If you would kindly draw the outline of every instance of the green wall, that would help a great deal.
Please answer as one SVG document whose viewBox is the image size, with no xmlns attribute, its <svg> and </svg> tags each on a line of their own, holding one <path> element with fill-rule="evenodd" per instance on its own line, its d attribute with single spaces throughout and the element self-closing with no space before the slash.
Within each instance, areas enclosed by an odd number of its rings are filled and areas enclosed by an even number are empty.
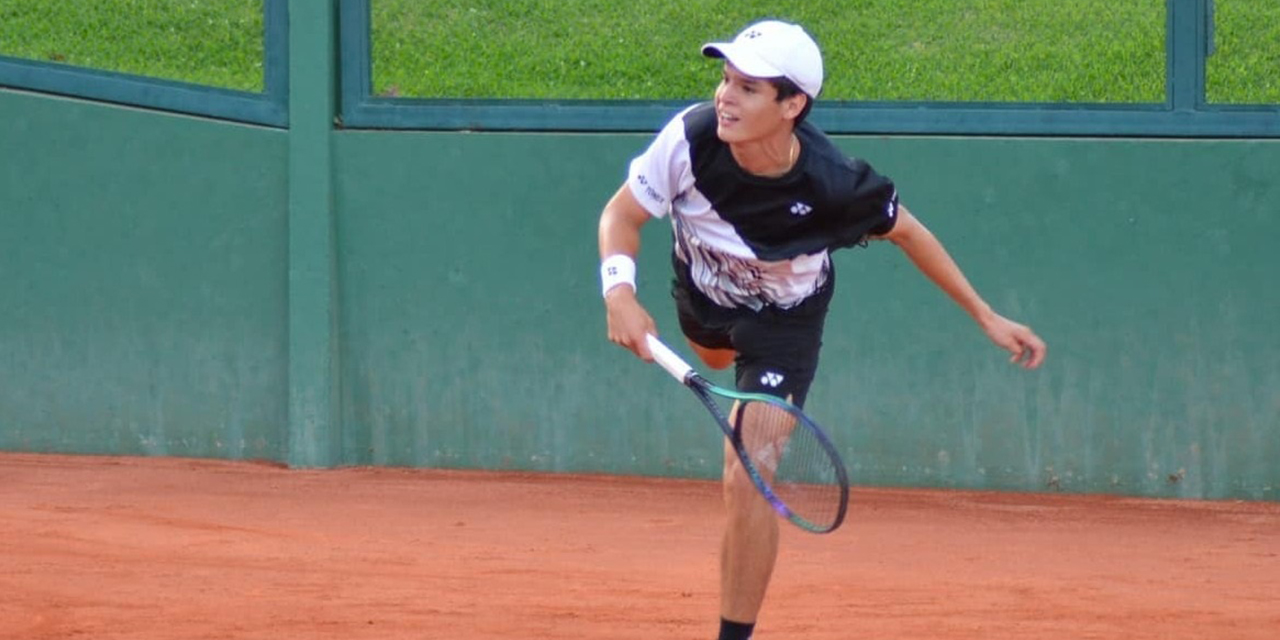
<svg viewBox="0 0 1280 640">
<path fill-rule="evenodd" d="M 889 248 L 843 258 L 844 272 L 889 271 L 889 280 L 845 290 L 835 326 L 850 327 L 828 353 L 831 377 L 816 411 L 835 416 L 854 401 L 849 443 L 862 475 L 911 482 L 1036 489 L 1052 488 L 1166 495 L 1280 496 L 1280 359 L 1280 289 L 1275 282 L 1280 263 L 1271 245 L 1280 235 L 1280 144 L 1269 142 L 937 139 L 849 141 L 849 150 L 876 159 L 883 170 L 898 177 L 904 200 L 943 238 L 980 290 L 997 309 L 1032 324 L 1050 344 L 1050 358 L 1043 370 L 1030 374 L 1010 368 L 962 315 L 953 309 Z"/>
<path fill-rule="evenodd" d="M 286 421 L 283 334 L 285 306 L 285 133 L 13 92 L 0 91 L 0 448 L 13 450 L 263 458 L 280 458 Z"/>
<path fill-rule="evenodd" d="M 840 142 L 898 180 L 905 202 L 941 236 L 987 298 L 1005 313 L 1030 323 L 1051 343 L 1048 366 L 1032 374 L 1010 367 L 972 324 L 887 244 L 838 254 L 839 282 L 820 379 L 808 405 L 844 447 L 857 482 L 1173 495 L 1276 497 L 1280 476 L 1280 358 L 1280 296 L 1272 279 L 1280 266 L 1269 245 L 1280 235 L 1279 143 L 1104 140 L 857 138 Z M 337 198 L 343 344 L 343 457 L 351 462 L 709 476 L 718 471 L 717 434 L 695 401 L 655 367 L 647 367 L 605 342 L 596 278 L 595 225 L 599 208 L 621 181 L 627 159 L 645 145 L 647 136 L 388 133 L 343 133 L 337 138 Z M 669 336 L 677 333 L 667 294 L 667 226 L 649 225 L 641 265 L 641 292 Z"/>
<path fill-rule="evenodd" d="M 298 461 L 290 449 L 312 437 L 339 443 L 314 464 L 367 464 L 711 476 L 719 466 L 719 439 L 695 400 L 657 368 L 640 363 L 605 341 L 596 272 L 595 219 L 647 135 L 333 131 L 325 145 L 333 185 L 304 196 L 333 215 L 303 215 L 290 176 L 303 176 L 286 132 L 0 91 L 0 449 L 159 454 Z M 840 143 L 898 180 L 906 204 L 935 230 L 993 305 L 1035 327 L 1050 342 L 1050 359 L 1040 372 L 1018 371 L 888 244 L 838 253 L 839 284 L 821 370 L 808 408 L 835 433 L 858 484 L 943 486 L 1199 497 L 1280 498 L 1280 290 L 1273 281 L 1280 264 L 1271 246 L 1280 235 L 1280 142 L 1233 141 L 929 138 L 841 138 Z M 289 410 L 297 373 L 328 340 L 336 353 L 337 416 L 300 426 Z M 641 293 L 669 338 L 677 333 L 667 294 L 667 226 L 649 225 L 641 262 Z M 309 266 L 330 255 L 337 318 L 315 317 L 318 340 L 289 339 L 312 320 L 296 306 L 299 253 Z M 288 224 L 333 226 L 314 235 Z"/>
</svg>

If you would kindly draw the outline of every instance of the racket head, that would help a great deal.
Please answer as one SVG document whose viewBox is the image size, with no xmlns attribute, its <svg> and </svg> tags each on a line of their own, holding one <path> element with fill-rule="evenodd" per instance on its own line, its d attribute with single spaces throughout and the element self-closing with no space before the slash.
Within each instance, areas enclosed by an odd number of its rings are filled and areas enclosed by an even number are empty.
<svg viewBox="0 0 1280 640">
<path fill-rule="evenodd" d="M 814 533 L 829 533 L 843 524 L 848 508 L 849 488 L 847 471 L 834 445 L 823 429 L 799 408 L 783 399 L 769 395 L 736 391 L 716 386 L 695 374 L 687 382 L 712 413 L 738 457 L 747 476 L 780 515 L 798 527 Z M 717 397 L 734 403 L 728 412 L 720 406 Z"/>
</svg>

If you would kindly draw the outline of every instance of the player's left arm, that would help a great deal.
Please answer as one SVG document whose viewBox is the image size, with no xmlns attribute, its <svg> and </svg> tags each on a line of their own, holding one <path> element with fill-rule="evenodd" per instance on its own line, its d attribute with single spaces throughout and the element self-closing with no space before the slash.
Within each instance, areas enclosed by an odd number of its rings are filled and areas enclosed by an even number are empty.
<svg viewBox="0 0 1280 640">
<path fill-rule="evenodd" d="M 1028 327 L 1008 319 L 995 312 L 982 298 L 968 280 L 942 244 L 923 223 L 913 216 L 905 206 L 898 205 L 896 222 L 891 230 L 878 238 L 890 241 L 903 251 L 919 270 L 970 315 L 994 343 L 1012 354 L 1010 361 L 1030 369 L 1038 367 L 1046 356 L 1045 342 Z"/>
</svg>

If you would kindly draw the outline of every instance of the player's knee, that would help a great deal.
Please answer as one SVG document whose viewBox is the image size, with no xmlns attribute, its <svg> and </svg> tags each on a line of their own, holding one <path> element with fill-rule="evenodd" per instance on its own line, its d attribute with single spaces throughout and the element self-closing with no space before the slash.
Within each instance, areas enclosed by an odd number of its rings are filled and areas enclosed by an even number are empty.
<svg viewBox="0 0 1280 640">
<path fill-rule="evenodd" d="M 721 370 L 730 366 L 734 361 L 736 357 L 736 351 L 729 349 L 711 349 L 690 343 L 702 362 L 708 367 L 714 370 Z"/>
<path fill-rule="evenodd" d="M 729 505 L 740 504 L 745 504 L 757 498 L 757 490 L 752 480 L 745 469 L 735 456 L 733 460 L 726 460 L 723 476 L 723 487 L 725 500 Z"/>
<path fill-rule="evenodd" d="M 705 361 L 708 367 L 714 370 L 722 370 L 727 368 L 734 363 L 735 353 L 733 352 L 728 352 L 728 354 L 721 357 L 709 359 Z"/>
</svg>

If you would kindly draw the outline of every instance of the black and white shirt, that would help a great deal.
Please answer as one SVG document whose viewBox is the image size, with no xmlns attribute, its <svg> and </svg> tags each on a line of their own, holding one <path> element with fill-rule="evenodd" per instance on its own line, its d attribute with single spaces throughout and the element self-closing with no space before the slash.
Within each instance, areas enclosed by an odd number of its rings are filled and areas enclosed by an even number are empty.
<svg viewBox="0 0 1280 640">
<path fill-rule="evenodd" d="M 805 121 L 795 130 L 803 149 L 792 170 L 779 177 L 758 177 L 743 170 L 732 157 L 729 147 L 716 135 L 717 121 L 712 103 L 700 103 L 681 112 L 661 130 L 647 150 L 630 163 L 628 183 L 637 200 L 655 217 L 671 215 L 677 257 L 689 266 L 695 286 L 720 306 L 759 309 L 769 304 L 785 309 L 798 304 L 825 284 L 830 268 L 829 251 L 862 243 L 867 236 L 888 233 L 896 222 L 898 200 L 894 184 L 863 161 L 846 157 L 823 133 Z"/>
</svg>

